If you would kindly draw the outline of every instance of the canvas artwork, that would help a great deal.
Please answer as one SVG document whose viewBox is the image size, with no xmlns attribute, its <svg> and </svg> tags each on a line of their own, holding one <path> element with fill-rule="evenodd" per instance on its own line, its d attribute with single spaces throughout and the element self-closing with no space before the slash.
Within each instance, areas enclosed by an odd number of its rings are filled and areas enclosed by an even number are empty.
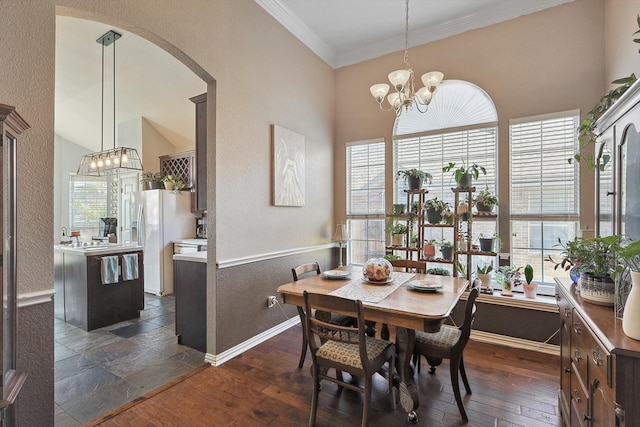
<svg viewBox="0 0 640 427">
<path fill-rule="evenodd" d="M 274 205 L 279 206 L 305 206 L 305 137 L 292 131 L 276 125 L 272 125 L 273 149 L 274 156 L 273 175 L 273 187 Z"/>
</svg>

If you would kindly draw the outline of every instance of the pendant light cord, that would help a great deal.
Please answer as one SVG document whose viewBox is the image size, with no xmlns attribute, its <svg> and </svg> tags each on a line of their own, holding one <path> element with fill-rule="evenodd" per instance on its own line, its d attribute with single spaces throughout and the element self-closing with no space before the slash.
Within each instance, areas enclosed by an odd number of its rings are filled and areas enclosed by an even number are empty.
<svg viewBox="0 0 640 427">
<path fill-rule="evenodd" d="M 101 79 L 102 83 L 101 88 L 101 152 L 104 151 L 104 86 L 105 74 L 104 70 L 105 66 L 104 51 L 104 43 L 100 43 L 102 44 L 102 57 L 101 74 L 102 72 Z"/>
<path fill-rule="evenodd" d="M 115 151 L 116 145 L 116 41 L 114 36 L 113 49 L 113 147 Z"/>
</svg>

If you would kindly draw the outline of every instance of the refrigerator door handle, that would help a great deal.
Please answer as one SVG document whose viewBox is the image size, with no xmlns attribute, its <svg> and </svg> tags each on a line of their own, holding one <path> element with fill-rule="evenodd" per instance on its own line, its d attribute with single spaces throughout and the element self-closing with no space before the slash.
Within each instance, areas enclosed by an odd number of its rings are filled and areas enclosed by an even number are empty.
<svg viewBox="0 0 640 427">
<path fill-rule="evenodd" d="M 143 235 L 145 226 L 142 221 L 143 221 L 143 209 L 142 205 L 139 205 L 138 208 L 136 220 L 137 222 L 137 244 L 140 246 L 144 245 L 143 244 Z"/>
</svg>

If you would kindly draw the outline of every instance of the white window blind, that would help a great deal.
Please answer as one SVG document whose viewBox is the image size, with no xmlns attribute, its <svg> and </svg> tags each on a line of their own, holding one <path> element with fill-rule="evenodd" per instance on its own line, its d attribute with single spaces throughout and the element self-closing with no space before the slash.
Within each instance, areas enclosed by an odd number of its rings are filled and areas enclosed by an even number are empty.
<svg viewBox="0 0 640 427">
<path fill-rule="evenodd" d="M 347 226 L 350 238 L 347 249 L 347 263 L 352 264 L 363 264 L 368 258 L 385 256 L 385 237 L 384 233 L 385 221 L 385 144 L 383 140 L 348 143 L 346 150 L 347 202 Z"/>
<path fill-rule="evenodd" d="M 572 157 L 578 146 L 577 133 L 579 122 L 579 111 L 570 111 L 540 116 L 511 120 L 510 125 L 510 195 L 511 261 L 513 265 L 520 266 L 531 264 L 534 269 L 534 281 L 548 286 L 539 286 L 539 293 L 553 294 L 553 277 L 565 274 L 562 270 L 554 270 L 554 265 L 543 260 L 550 255 L 556 259 L 562 250 L 557 241 L 565 242 L 573 239 L 577 234 L 579 223 L 579 183 L 578 168 L 576 163 L 569 164 L 567 159 Z"/>
<path fill-rule="evenodd" d="M 452 172 L 442 172 L 442 168 L 452 162 L 456 164 L 455 169 L 463 164 L 468 165 L 475 163 L 487 169 L 487 175 L 481 175 L 474 183 L 477 189 L 489 188 L 492 192 L 496 192 L 497 136 L 497 128 L 493 125 L 476 129 L 454 132 L 432 134 L 395 140 L 394 149 L 395 171 L 417 168 L 433 175 L 433 181 L 429 188 L 428 198 L 436 197 L 451 203 L 455 200 L 451 188 L 456 186 Z M 402 179 L 396 182 L 395 203 L 406 203 L 406 198 L 404 191 L 409 186 Z"/>
<path fill-rule="evenodd" d="M 96 177 L 71 175 L 69 181 L 69 225 L 71 229 L 81 231 L 81 234 L 98 234 L 100 226 L 99 222 L 101 217 L 107 217 L 107 205 L 108 199 L 107 182 L 105 177 Z"/>
<path fill-rule="evenodd" d="M 364 143 L 347 144 L 347 215 L 384 214 L 385 208 L 385 145 L 383 141 Z"/>
<path fill-rule="evenodd" d="M 559 116 L 552 115 L 541 119 L 512 121 L 510 127 L 510 166 L 511 174 L 510 183 L 511 216 L 528 215 L 561 215 L 575 220 L 579 214 L 579 198 L 578 169 L 567 161 L 577 149 L 577 130 L 579 117 L 576 111 L 569 115 Z"/>
</svg>

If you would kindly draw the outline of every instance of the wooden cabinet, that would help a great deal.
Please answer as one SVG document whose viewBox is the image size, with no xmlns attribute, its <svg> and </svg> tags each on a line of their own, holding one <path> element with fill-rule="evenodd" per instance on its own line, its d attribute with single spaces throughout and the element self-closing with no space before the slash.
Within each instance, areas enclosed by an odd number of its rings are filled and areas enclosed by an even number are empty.
<svg viewBox="0 0 640 427">
<path fill-rule="evenodd" d="M 556 278 L 557 297 L 560 317 L 561 352 L 559 403 L 560 412 L 565 426 L 578 427 L 626 427 L 640 425 L 640 407 L 637 402 L 640 391 L 640 342 L 627 337 L 622 331 L 620 319 L 616 319 L 611 308 L 584 302 L 570 280 Z"/>
<path fill-rule="evenodd" d="M 196 157 L 195 150 L 161 156 L 159 157 L 160 163 L 160 172 L 164 175 L 171 175 L 177 177 L 185 183 L 185 189 L 190 189 L 195 186 L 196 178 Z"/>
<path fill-rule="evenodd" d="M 0 104 L 0 174 L 2 178 L 2 184 L 0 192 L 0 291 L 3 300 L 0 316 L 0 325 L 2 337 L 0 341 L 0 425 L 17 425 L 16 413 L 14 403 L 27 377 L 27 373 L 17 371 L 17 353 L 16 349 L 17 335 L 17 231 L 17 161 L 18 137 L 30 127 L 16 111 L 14 107 Z"/>
<path fill-rule="evenodd" d="M 195 152 L 195 184 L 192 190 L 193 202 L 193 212 L 205 213 L 207 209 L 207 115 L 207 93 L 205 93 L 189 99 L 195 104 L 196 147 Z"/>
<path fill-rule="evenodd" d="M 640 239 L 640 188 L 637 184 L 637 178 L 640 173 L 640 81 L 636 81 L 625 93 L 597 122 L 595 132 L 597 136 L 596 153 L 597 165 L 603 165 L 602 169 L 596 168 L 596 235 L 604 236 L 618 234 L 635 239 Z"/>
<path fill-rule="evenodd" d="M 193 348 L 202 352 L 206 352 L 207 315 L 206 294 L 206 263 L 178 260 L 174 260 L 174 274 L 175 296 L 176 305 L 175 312 L 176 335 L 178 336 L 178 343 Z"/>
</svg>

